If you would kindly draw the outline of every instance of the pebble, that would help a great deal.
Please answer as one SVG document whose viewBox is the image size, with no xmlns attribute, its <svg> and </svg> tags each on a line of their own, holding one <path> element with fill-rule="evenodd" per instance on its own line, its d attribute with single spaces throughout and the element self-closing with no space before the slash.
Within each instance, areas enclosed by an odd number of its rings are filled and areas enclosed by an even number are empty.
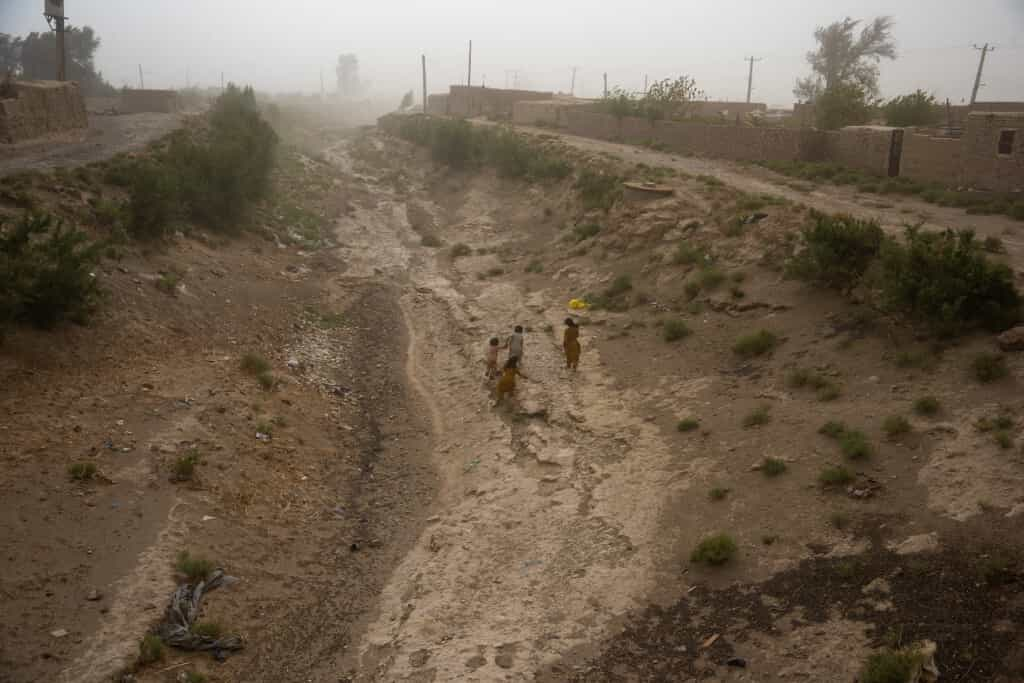
<svg viewBox="0 0 1024 683">
<path fill-rule="evenodd" d="M 95 589 L 91 589 L 86 598 L 86 600 L 91 601 L 98 601 L 103 597 L 102 593 Z"/>
</svg>

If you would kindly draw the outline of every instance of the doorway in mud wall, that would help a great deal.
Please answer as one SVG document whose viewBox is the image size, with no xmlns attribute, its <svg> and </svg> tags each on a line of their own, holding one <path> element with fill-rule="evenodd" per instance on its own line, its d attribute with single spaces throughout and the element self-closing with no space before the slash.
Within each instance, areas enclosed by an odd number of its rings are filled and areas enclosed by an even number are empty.
<svg viewBox="0 0 1024 683">
<path fill-rule="evenodd" d="M 890 143 L 888 177 L 898 177 L 900 174 L 900 167 L 904 134 L 904 129 L 894 129 Z"/>
</svg>

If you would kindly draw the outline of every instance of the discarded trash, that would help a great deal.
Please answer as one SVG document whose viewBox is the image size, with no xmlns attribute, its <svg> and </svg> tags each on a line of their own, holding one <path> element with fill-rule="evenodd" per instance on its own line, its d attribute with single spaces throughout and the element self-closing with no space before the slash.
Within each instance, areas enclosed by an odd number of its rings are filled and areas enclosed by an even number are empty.
<svg viewBox="0 0 1024 683">
<path fill-rule="evenodd" d="M 584 310 L 589 306 L 584 300 L 575 298 L 570 300 L 568 304 L 569 308 L 573 310 Z"/>
<path fill-rule="evenodd" d="M 735 667 L 740 668 L 746 668 L 747 663 L 746 660 L 740 657 L 731 657 L 726 661 L 726 665 Z"/>
<path fill-rule="evenodd" d="M 701 646 L 704 650 L 710 647 L 720 638 L 721 634 L 716 633 L 704 641 Z"/>
<path fill-rule="evenodd" d="M 216 519 L 216 517 L 207 515 L 203 515 L 201 519 L 202 523 L 203 522 L 211 521 Z"/>
<path fill-rule="evenodd" d="M 56 629 L 58 630 L 50 631 L 50 635 L 55 638 L 62 638 L 68 635 L 69 632 L 65 629 Z"/>
<path fill-rule="evenodd" d="M 255 435 L 256 439 L 261 441 L 268 442 L 271 440 L 271 436 L 265 433 L 257 431 Z"/>
<path fill-rule="evenodd" d="M 201 581 L 194 585 L 182 584 L 175 589 L 162 621 L 156 628 L 156 633 L 167 645 L 185 650 L 198 651 L 210 651 L 220 661 L 227 652 L 241 650 L 244 644 L 239 636 L 228 636 L 217 638 L 193 633 L 192 628 L 199 616 L 200 606 L 204 594 L 225 584 L 227 578 L 220 568 L 212 573 L 207 581 Z"/>
</svg>

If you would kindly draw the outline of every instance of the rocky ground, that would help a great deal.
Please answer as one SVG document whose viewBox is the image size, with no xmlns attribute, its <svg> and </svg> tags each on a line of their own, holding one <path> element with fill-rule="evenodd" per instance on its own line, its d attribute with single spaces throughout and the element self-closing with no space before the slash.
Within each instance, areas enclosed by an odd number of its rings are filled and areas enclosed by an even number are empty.
<svg viewBox="0 0 1024 683">
<path fill-rule="evenodd" d="M 318 133 L 291 141 L 276 200 L 254 216 L 255 232 L 229 241 L 193 233 L 161 248 L 128 248 L 98 274 L 111 295 L 103 316 L 90 326 L 49 333 L 18 331 L 0 349 L 2 494 L 0 590 L 13 616 L 0 629 L 0 681 L 105 680 L 131 663 L 174 588 L 173 559 L 183 548 L 213 559 L 239 581 L 208 596 L 202 617 L 244 637 L 246 648 L 223 663 L 175 651 L 135 673 L 138 681 L 174 681 L 184 671 L 201 671 L 214 681 L 579 680 L 853 681 L 871 650 L 923 640 L 936 642 L 942 681 L 1021 681 L 1020 512 L 1024 511 L 1019 377 L 1024 360 L 1009 355 L 1011 378 L 983 386 L 968 379 L 970 357 L 995 343 L 982 334 L 938 347 L 902 322 L 780 276 L 776 254 L 807 219 L 806 206 L 857 206 L 895 229 L 910 210 L 864 207 L 865 198 L 806 195 L 761 202 L 762 219 L 741 230 L 729 228 L 753 190 L 789 197 L 780 180 L 728 165 L 549 135 L 544 140 L 579 165 L 606 164 L 641 179 L 654 175 L 675 193 L 664 200 L 627 197 L 609 212 L 582 210 L 570 181 L 535 185 L 433 166 L 419 149 L 371 130 L 354 137 Z M 528 331 L 518 400 L 495 409 L 483 371 L 484 345 L 519 323 Z M 564 369 L 560 334 L 570 298 L 603 298 L 611 305 L 579 315 L 584 352 L 578 374 Z M 864 430 L 874 456 L 850 464 L 818 428 L 835 419 Z M 714 569 L 690 562 L 693 546 L 713 531 L 730 533 L 739 547 L 733 562 Z M 698 268 L 677 258 L 680 242 L 713 253 L 725 280 L 691 295 Z M 762 328 L 781 340 L 771 354 L 746 360 L 731 351 L 738 337 Z M 270 360 L 276 385 L 267 392 L 239 366 L 246 353 Z M 823 376 L 837 392 L 827 400 L 786 380 L 798 368 Z M 193 482 L 169 482 L 175 458 L 195 448 L 202 458 Z M 1002 448 L 977 422 L 1000 413 L 1011 417 L 1011 448 Z M 981 230 L 1003 236 L 1013 263 L 1018 223 L 990 216 Z M 849 486 L 822 487 L 821 468 L 842 463 L 857 475 Z M 94 461 L 101 476 L 87 484 L 68 480 L 67 465 Z M 890 439 L 881 427 L 888 416 L 906 415 L 912 429 Z M 917 415 L 912 404 L 925 395 L 938 399 L 936 415 Z M 87 188 L 43 199 L 73 209 Z M 668 343 L 665 326 L 678 318 L 692 334 Z M 177 274 L 172 291 L 156 287 L 163 271 Z M 768 477 L 764 458 L 781 460 L 785 471 Z"/>
</svg>

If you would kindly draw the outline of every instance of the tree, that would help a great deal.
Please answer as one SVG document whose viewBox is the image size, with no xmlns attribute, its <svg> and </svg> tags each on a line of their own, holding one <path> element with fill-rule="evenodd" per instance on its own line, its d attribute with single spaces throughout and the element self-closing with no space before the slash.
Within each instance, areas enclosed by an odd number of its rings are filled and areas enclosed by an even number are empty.
<svg viewBox="0 0 1024 683">
<path fill-rule="evenodd" d="M 871 117 L 872 105 L 862 87 L 855 83 L 846 83 L 837 85 L 823 91 L 815 101 L 815 115 L 818 128 L 832 130 L 852 125 L 862 125 L 868 123 Z"/>
<path fill-rule="evenodd" d="M 348 53 L 339 55 L 336 68 L 337 84 L 337 89 L 339 94 L 346 97 L 355 97 L 360 93 L 361 87 L 361 83 L 359 77 L 359 61 L 355 54 Z"/>
<path fill-rule="evenodd" d="M 404 111 L 412 107 L 414 103 L 414 94 L 412 90 L 410 90 L 404 94 L 401 101 L 399 109 Z"/>
<path fill-rule="evenodd" d="M 689 103 L 703 96 L 703 92 L 697 89 L 694 78 L 684 75 L 674 79 L 666 79 L 653 83 L 643 96 L 629 92 L 619 87 L 612 88 L 601 104 L 602 109 L 620 119 L 628 116 L 645 117 L 652 121 L 663 119 L 679 118 L 684 115 Z"/>
<path fill-rule="evenodd" d="M 5 77 L 9 73 L 16 75 L 20 74 L 21 66 L 21 56 L 23 41 L 20 37 L 11 35 L 4 33 L 0 33 L 0 78 Z"/>
<path fill-rule="evenodd" d="M 808 77 L 797 81 L 794 93 L 801 101 L 814 102 L 827 90 L 840 86 L 857 85 L 867 97 L 876 97 L 878 93 L 879 62 L 883 59 L 896 59 L 895 45 L 891 37 L 893 18 L 884 16 L 876 18 L 862 28 L 859 37 L 855 38 L 854 33 L 861 21 L 848 18 L 825 27 L 818 27 L 814 33 L 819 47 L 806 55 L 813 73 Z"/>
<path fill-rule="evenodd" d="M 83 27 L 67 27 L 65 37 L 66 61 L 66 75 L 69 80 L 78 82 L 85 95 L 111 95 L 116 90 L 104 80 L 101 73 L 95 70 L 94 55 L 102 42 L 90 26 Z M 21 51 L 22 77 L 28 79 L 53 80 L 56 75 L 56 36 L 52 33 L 42 33 L 32 32 L 24 39 Z"/>
<path fill-rule="evenodd" d="M 938 104 L 934 96 L 919 89 L 913 93 L 896 97 L 889 101 L 885 106 L 886 120 L 888 125 L 900 127 L 925 126 L 936 123 L 939 118 Z"/>
</svg>

